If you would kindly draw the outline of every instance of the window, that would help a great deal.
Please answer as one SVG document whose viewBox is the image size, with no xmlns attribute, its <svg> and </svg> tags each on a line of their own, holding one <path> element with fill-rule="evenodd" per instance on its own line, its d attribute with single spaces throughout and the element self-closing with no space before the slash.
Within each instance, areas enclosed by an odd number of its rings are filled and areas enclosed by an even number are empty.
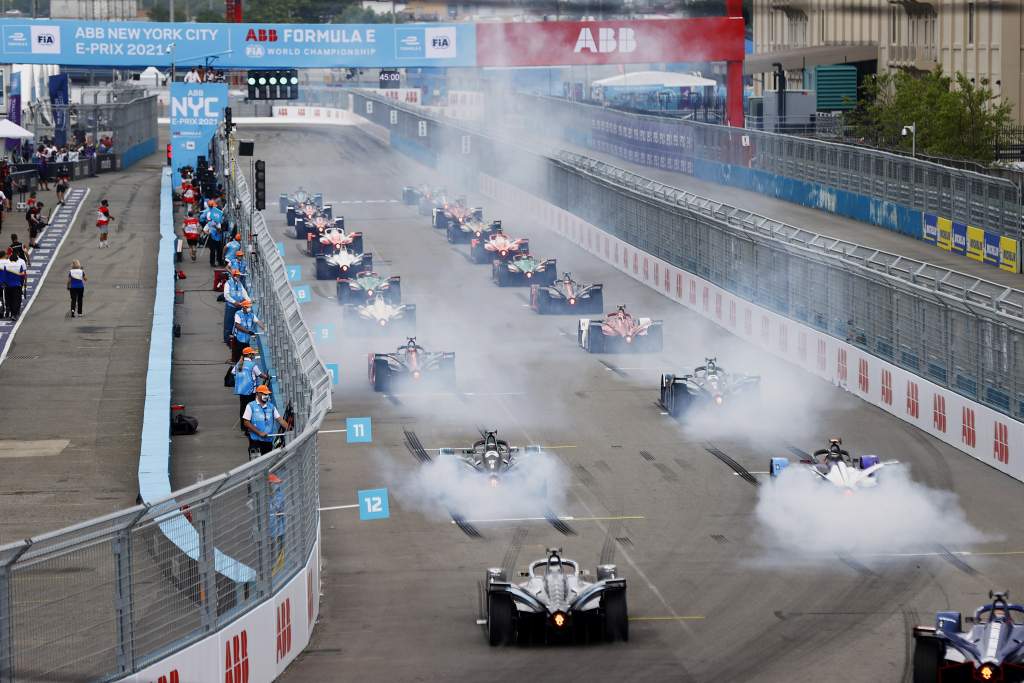
<svg viewBox="0 0 1024 683">
<path fill-rule="evenodd" d="M 890 8 L 890 44 L 895 45 L 898 40 L 898 20 L 897 9 L 895 6 Z"/>
<path fill-rule="evenodd" d="M 967 10 L 968 34 L 967 41 L 968 45 L 974 45 L 975 22 L 976 3 L 970 1 L 967 5 Z"/>
<path fill-rule="evenodd" d="M 768 35 L 769 43 L 774 44 L 775 42 L 775 32 L 776 14 L 773 9 L 769 9 L 768 19 L 769 37 Z"/>
</svg>

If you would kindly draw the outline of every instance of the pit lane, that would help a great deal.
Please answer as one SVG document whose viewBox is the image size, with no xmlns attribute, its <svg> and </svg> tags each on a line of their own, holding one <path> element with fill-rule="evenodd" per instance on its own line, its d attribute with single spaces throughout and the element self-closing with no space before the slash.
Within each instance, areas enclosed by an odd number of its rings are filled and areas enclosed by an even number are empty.
<svg viewBox="0 0 1024 683">
<path fill-rule="evenodd" d="M 679 372 L 714 354 L 725 366 L 745 371 L 729 358 L 752 353 L 728 335 L 540 227 L 518 220 L 516 209 L 469 196 L 513 236 L 528 236 L 538 257 L 557 256 L 560 270 L 605 286 L 606 308 L 625 302 L 634 313 L 665 320 L 665 353 L 633 356 L 590 356 L 576 346 L 574 318 L 536 315 L 526 307 L 526 290 L 491 285 L 489 268 L 469 263 L 464 246 L 451 246 L 414 209 L 397 202 L 402 184 L 443 184 L 434 174 L 353 127 L 255 129 L 259 156 L 268 162 L 270 197 L 301 187 L 322 192 L 351 230 L 363 230 L 378 273 L 402 275 L 403 301 L 417 304 L 418 341 L 429 349 L 456 351 L 457 394 L 399 392 L 388 397 L 373 393 L 366 380 L 366 354 L 395 348 L 398 336 L 346 338 L 331 283 L 313 281 L 313 261 L 301 254 L 299 242 L 283 236 L 284 218 L 271 206 L 267 221 L 286 246 L 285 263 L 300 266 L 315 295 L 303 310 L 309 325 L 334 325 L 333 337 L 319 346 L 324 360 L 342 368 L 326 430 L 346 416 L 373 416 L 373 447 L 346 446 L 340 434 L 322 436 L 321 506 L 350 504 L 359 488 L 389 486 L 421 464 L 406 450 L 404 430 L 413 431 L 426 448 L 469 445 L 479 427 L 497 428 L 509 442 L 576 446 L 554 451 L 572 475 L 561 527 L 545 518 L 489 523 L 461 514 L 473 535 L 441 509 L 426 515 L 392 489 L 391 520 L 360 523 L 353 510 L 324 511 L 323 608 L 311 647 L 286 673 L 284 680 L 517 680 L 554 675 L 567 680 L 822 681 L 839 672 L 848 681 L 908 681 L 909 627 L 940 609 L 973 609 L 991 589 L 1020 590 L 1019 556 L 1001 553 L 1024 547 L 1024 504 L 1019 484 L 838 389 L 805 375 L 793 375 L 817 397 L 813 418 L 798 410 L 771 440 L 751 440 L 739 424 L 733 434 L 684 429 L 656 406 L 658 375 L 664 370 Z M 764 471 L 769 456 L 817 447 L 838 434 L 852 450 L 881 453 L 909 464 L 915 480 L 957 493 L 971 523 L 1004 539 L 972 550 L 991 554 L 962 556 L 963 548 L 893 557 L 835 557 L 783 566 L 764 564 L 753 508 L 759 489 L 708 449 L 716 449 L 748 472 Z M 616 561 L 629 582 L 631 641 L 627 644 L 542 648 L 489 648 L 480 629 L 477 583 L 489 565 L 519 569 L 552 545 L 591 569 L 599 561 Z M 788 374 L 784 367 L 765 357 L 758 367 Z M 840 519 L 837 530 L 858 520 Z"/>
</svg>

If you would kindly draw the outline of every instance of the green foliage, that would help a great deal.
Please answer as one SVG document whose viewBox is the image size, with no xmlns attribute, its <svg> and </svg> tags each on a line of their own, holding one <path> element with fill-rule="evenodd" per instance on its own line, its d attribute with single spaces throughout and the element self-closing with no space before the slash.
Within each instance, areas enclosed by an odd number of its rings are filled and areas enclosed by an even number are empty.
<svg viewBox="0 0 1024 683">
<path fill-rule="evenodd" d="M 151 21 L 161 22 L 165 22 L 169 21 L 169 9 L 167 4 L 162 4 L 158 3 L 151 6 L 147 9 L 147 15 Z"/>
<path fill-rule="evenodd" d="M 193 17 L 196 22 L 203 23 L 217 23 L 226 21 L 224 10 L 212 10 L 208 8 L 204 8 L 197 11 Z"/>
<path fill-rule="evenodd" d="M 941 67 L 921 76 L 905 72 L 882 73 L 866 80 L 862 89 L 862 98 L 848 118 L 858 136 L 871 144 L 884 147 L 896 147 L 910 152 L 913 138 L 900 135 L 904 126 L 916 123 L 916 143 L 918 152 L 934 156 L 969 159 L 984 163 L 991 162 L 995 156 L 995 144 L 999 132 L 1011 122 L 1012 104 L 996 99 L 986 80 L 977 85 L 959 72 L 952 78 L 944 74 Z"/>
</svg>

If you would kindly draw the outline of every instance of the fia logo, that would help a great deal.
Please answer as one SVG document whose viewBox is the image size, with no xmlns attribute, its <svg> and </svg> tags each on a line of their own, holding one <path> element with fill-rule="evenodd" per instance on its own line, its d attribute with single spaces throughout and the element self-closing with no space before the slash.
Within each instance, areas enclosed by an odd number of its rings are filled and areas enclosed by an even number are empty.
<svg viewBox="0 0 1024 683">
<path fill-rule="evenodd" d="M 450 40 L 445 36 L 440 36 L 432 38 L 431 44 L 433 48 L 438 49 L 447 50 L 450 46 Z"/>
<path fill-rule="evenodd" d="M 247 45 L 245 48 L 245 53 L 248 58 L 258 59 L 263 57 L 265 53 L 263 46 L 256 44 L 251 45 Z"/>
<path fill-rule="evenodd" d="M 33 53 L 52 54 L 58 54 L 61 52 L 60 45 L 60 29 L 56 26 L 44 26 L 31 26 L 31 33 L 32 45 L 31 49 Z"/>
</svg>

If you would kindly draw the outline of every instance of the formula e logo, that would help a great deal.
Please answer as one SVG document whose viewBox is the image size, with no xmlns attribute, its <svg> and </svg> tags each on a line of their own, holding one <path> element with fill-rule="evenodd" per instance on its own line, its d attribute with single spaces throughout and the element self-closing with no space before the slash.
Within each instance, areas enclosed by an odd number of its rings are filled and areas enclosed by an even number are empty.
<svg viewBox="0 0 1024 683">
<path fill-rule="evenodd" d="M 637 48 L 634 29 L 625 27 L 619 29 L 617 39 L 615 29 L 611 28 L 599 28 L 596 43 L 591 29 L 586 27 L 581 29 L 575 44 L 574 53 L 586 51 L 593 53 L 609 53 L 613 52 L 626 53 L 633 53 Z"/>
<path fill-rule="evenodd" d="M 4 36 L 4 47 L 6 53 L 31 52 L 30 37 L 30 28 L 27 26 L 5 26 L 3 30 Z"/>
<path fill-rule="evenodd" d="M 276 29 L 256 29 L 250 28 L 246 36 L 246 42 L 256 41 L 261 42 L 276 42 L 278 39 L 278 35 Z"/>
<path fill-rule="evenodd" d="M 59 27 L 53 26 L 31 26 L 31 52 L 39 54 L 61 54 L 60 39 L 60 31 Z"/>
<path fill-rule="evenodd" d="M 246 56 L 250 58 L 257 59 L 264 57 L 265 53 L 263 46 L 256 44 L 252 45 L 246 45 L 245 50 Z"/>
</svg>

